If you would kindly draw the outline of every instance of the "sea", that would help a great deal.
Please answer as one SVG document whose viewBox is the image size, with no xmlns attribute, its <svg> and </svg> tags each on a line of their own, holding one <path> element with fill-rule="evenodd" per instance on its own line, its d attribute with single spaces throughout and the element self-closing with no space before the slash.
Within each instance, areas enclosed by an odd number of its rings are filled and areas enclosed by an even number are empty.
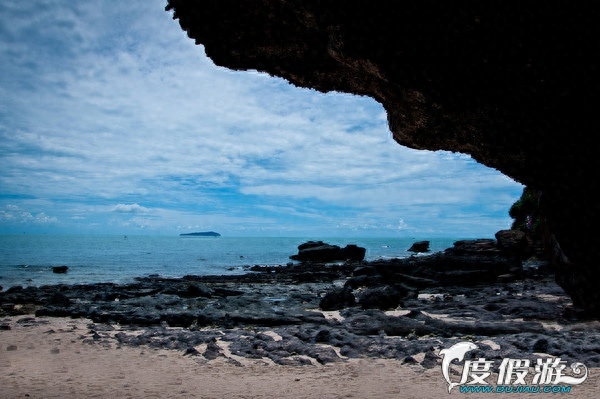
<svg viewBox="0 0 600 399">
<path fill-rule="evenodd" d="M 13 286 L 38 286 L 54 284 L 82 284 L 103 282 L 128 283 L 135 281 L 136 277 L 155 275 L 166 277 L 182 277 L 186 275 L 227 275 L 248 273 L 249 266 L 258 265 L 284 265 L 291 261 L 289 257 L 298 252 L 297 246 L 307 241 L 321 240 L 326 243 L 343 247 L 348 244 L 354 244 L 366 248 L 366 261 L 381 259 L 404 258 L 415 254 L 407 251 L 415 241 L 430 240 L 430 253 L 438 252 L 450 247 L 460 238 L 364 238 L 274 237 L 198 237 L 134 235 L 23 235 L 0 235 L 0 287 L 5 290 Z M 68 273 L 58 274 L 53 272 L 53 266 L 68 266 Z"/>
</svg>

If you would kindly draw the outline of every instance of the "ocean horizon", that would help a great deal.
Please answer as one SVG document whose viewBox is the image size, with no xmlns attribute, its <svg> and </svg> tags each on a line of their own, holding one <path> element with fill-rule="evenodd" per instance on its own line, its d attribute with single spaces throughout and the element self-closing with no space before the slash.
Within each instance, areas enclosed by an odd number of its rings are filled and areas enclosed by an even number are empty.
<svg viewBox="0 0 600 399">
<path fill-rule="evenodd" d="M 175 278 L 187 275 L 227 275 L 247 273 L 249 267 L 256 265 L 284 265 L 291 261 L 289 257 L 297 252 L 297 247 L 304 242 L 320 240 L 333 245 L 345 246 L 351 243 L 366 248 L 366 261 L 381 259 L 404 258 L 415 254 L 407 251 L 415 241 L 430 240 L 430 253 L 438 252 L 450 247 L 462 237 L 445 238 L 349 237 L 200 237 L 145 235 L 98 235 L 6 234 L 0 236 L 0 286 L 4 289 L 14 286 L 38 286 L 50 284 L 81 284 L 105 282 L 122 283 L 132 282 L 137 277 L 156 275 Z M 68 266 L 68 272 L 64 274 L 52 273 L 53 266 Z"/>
</svg>

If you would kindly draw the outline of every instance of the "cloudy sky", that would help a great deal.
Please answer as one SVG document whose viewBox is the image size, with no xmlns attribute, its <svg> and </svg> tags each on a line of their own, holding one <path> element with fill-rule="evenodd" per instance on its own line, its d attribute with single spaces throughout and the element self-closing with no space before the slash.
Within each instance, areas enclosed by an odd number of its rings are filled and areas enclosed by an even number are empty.
<svg viewBox="0 0 600 399">
<path fill-rule="evenodd" d="M 182 232 L 212 230 L 228 236 L 271 236 L 492 237 L 497 230 L 510 227 L 507 209 L 521 194 L 522 186 L 494 170 L 479 165 L 468 156 L 456 153 L 415 151 L 397 145 L 391 137 L 382 106 L 370 98 L 296 88 L 285 81 L 258 72 L 234 72 L 214 65 L 205 55 L 203 47 L 194 45 L 165 8 L 166 0 L 107 1 L 81 2 L 53 0 L 3 0 L 0 4 L 0 233 L 64 233 L 177 234 Z"/>
</svg>

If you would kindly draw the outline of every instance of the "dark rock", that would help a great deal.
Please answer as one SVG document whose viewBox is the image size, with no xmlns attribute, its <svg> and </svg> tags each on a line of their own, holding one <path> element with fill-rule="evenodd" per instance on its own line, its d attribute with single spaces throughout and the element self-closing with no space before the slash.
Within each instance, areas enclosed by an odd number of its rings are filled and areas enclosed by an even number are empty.
<svg viewBox="0 0 600 399">
<path fill-rule="evenodd" d="M 52 269 L 53 273 L 59 273 L 57 274 L 66 273 L 68 270 L 68 266 L 53 266 Z"/>
<path fill-rule="evenodd" d="M 381 286 L 383 287 L 367 288 L 358 294 L 358 302 L 364 309 L 375 308 L 384 310 L 395 309 L 400 304 L 402 299 L 407 295 L 408 291 L 394 286 Z"/>
<path fill-rule="evenodd" d="M 524 232 L 517 230 L 500 230 L 495 235 L 498 248 L 504 253 L 509 256 L 521 259 L 528 259 L 534 252 L 533 243 Z"/>
<path fill-rule="evenodd" d="M 497 281 L 501 283 L 507 283 L 515 281 L 517 278 L 517 276 L 509 273 L 510 274 L 506 274 L 498 275 L 497 277 Z"/>
<path fill-rule="evenodd" d="M 322 343 L 327 343 L 330 341 L 331 337 L 331 331 L 329 330 L 320 330 L 315 337 L 315 342 Z"/>
<path fill-rule="evenodd" d="M 355 297 L 350 288 L 345 287 L 343 288 L 336 288 L 326 293 L 319 303 L 319 307 L 323 310 L 327 311 L 332 310 L 339 310 L 351 306 L 355 306 Z"/>
<path fill-rule="evenodd" d="M 216 287 L 212 289 L 213 296 L 218 296 L 225 297 L 232 296 L 239 296 L 244 294 L 244 291 L 219 287 Z"/>
<path fill-rule="evenodd" d="M 540 353 L 547 353 L 549 348 L 549 341 L 545 338 L 541 338 L 535 342 L 532 348 L 532 351 Z"/>
<path fill-rule="evenodd" d="M 380 275 L 361 275 L 349 278 L 345 283 L 345 287 L 356 289 L 356 288 L 364 286 L 376 286 L 383 285 L 385 282 L 384 278 Z"/>
<path fill-rule="evenodd" d="M 353 244 L 350 244 L 343 248 L 336 245 L 332 245 L 319 241 L 309 241 L 298 246 L 298 254 L 290 256 L 291 259 L 304 262 L 321 262 L 344 261 L 362 261 L 366 253 L 366 249 Z"/>
<path fill-rule="evenodd" d="M 406 356 L 403 360 L 403 364 L 416 364 L 418 363 L 416 359 L 413 357 L 409 355 L 410 356 Z"/>
<path fill-rule="evenodd" d="M 329 347 L 322 347 L 316 346 L 309 349 L 307 355 L 314 358 L 321 364 L 326 364 L 335 362 L 339 362 L 341 360 L 338 356 L 334 349 Z"/>
<path fill-rule="evenodd" d="M 377 271 L 372 267 L 366 266 L 362 266 L 354 269 L 352 273 L 353 276 L 371 276 L 377 273 Z"/>
<path fill-rule="evenodd" d="M 212 295 L 212 290 L 206 286 L 201 284 L 195 283 L 190 283 L 183 286 L 175 285 L 168 289 L 164 291 L 165 294 L 169 294 L 176 295 L 182 298 L 194 298 L 201 297 L 210 298 Z"/>
<path fill-rule="evenodd" d="M 497 241 L 493 239 L 475 239 L 473 240 L 460 240 L 453 243 L 453 247 L 446 249 L 444 253 L 452 255 L 468 255 L 491 256 L 497 256 L 502 255 L 500 249 L 498 248 Z"/>
<path fill-rule="evenodd" d="M 407 250 L 410 252 L 414 252 L 421 253 L 428 252 L 430 251 L 429 247 L 430 243 L 429 241 L 418 241 L 414 243 L 413 243 L 409 249 Z"/>
<path fill-rule="evenodd" d="M 220 356 L 222 356 L 222 350 L 218 345 L 216 342 L 216 339 L 214 339 L 209 342 L 208 341 L 207 347 L 204 353 L 203 354 L 204 357 L 210 360 L 213 360 Z"/>
<path fill-rule="evenodd" d="M 430 351 L 425 352 L 424 360 L 420 363 L 423 368 L 429 369 L 437 366 L 440 358 L 435 354 L 433 350 L 428 350 Z"/>
<path fill-rule="evenodd" d="M 364 260 L 366 253 L 366 248 L 360 247 L 354 244 L 348 244 L 342 249 L 343 259 L 347 261 L 360 261 Z"/>
<path fill-rule="evenodd" d="M 200 355 L 200 353 L 196 348 L 192 347 L 187 347 L 183 355 L 186 356 L 196 356 Z"/>
<path fill-rule="evenodd" d="M 50 296 L 46 302 L 46 305 L 57 306 L 65 307 L 70 306 L 71 302 L 71 301 L 68 297 L 58 291 Z"/>
<path fill-rule="evenodd" d="M 394 281 L 399 281 L 407 284 L 410 286 L 417 288 L 436 287 L 441 285 L 438 280 L 421 277 L 414 276 L 401 273 L 397 273 L 393 275 L 395 277 Z"/>
</svg>

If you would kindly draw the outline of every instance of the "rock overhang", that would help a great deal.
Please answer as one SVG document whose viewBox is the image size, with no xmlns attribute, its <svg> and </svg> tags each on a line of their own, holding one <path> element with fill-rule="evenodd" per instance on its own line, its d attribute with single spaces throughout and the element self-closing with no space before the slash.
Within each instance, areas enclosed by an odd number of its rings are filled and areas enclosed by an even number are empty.
<svg viewBox="0 0 600 399">
<path fill-rule="evenodd" d="M 415 149 L 444 150 L 470 154 L 476 161 L 499 170 L 514 180 L 538 190 L 550 240 L 563 261 L 557 270 L 557 278 L 577 304 L 600 316 L 600 297 L 596 289 L 599 283 L 600 237 L 590 233 L 600 223 L 600 205 L 595 197 L 600 163 L 595 153 L 595 115 L 599 91 L 598 62 L 595 55 L 600 39 L 599 13 L 590 5 L 570 2 L 517 5 L 505 2 L 464 1 L 460 2 L 413 1 L 400 2 L 288 0 L 261 0 L 244 2 L 229 0 L 167 0 L 167 8 L 190 38 L 203 45 L 207 55 L 215 64 L 236 70 L 256 70 L 283 78 L 295 85 L 325 92 L 337 91 L 370 96 L 382 104 L 387 113 L 390 130 L 398 143 Z"/>
</svg>

